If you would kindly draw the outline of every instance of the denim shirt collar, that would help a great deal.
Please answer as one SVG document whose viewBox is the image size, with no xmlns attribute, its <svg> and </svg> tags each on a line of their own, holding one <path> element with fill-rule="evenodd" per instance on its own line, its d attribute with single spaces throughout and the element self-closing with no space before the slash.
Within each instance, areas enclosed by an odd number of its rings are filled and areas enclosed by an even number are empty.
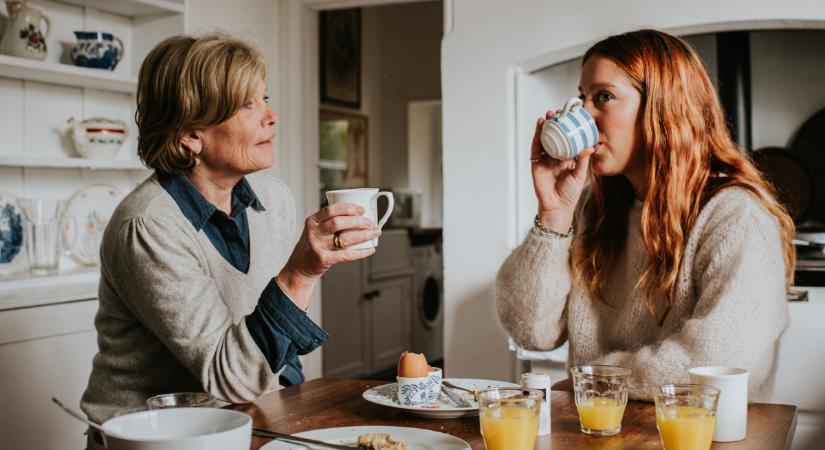
<svg viewBox="0 0 825 450">
<path fill-rule="evenodd" d="M 183 174 L 167 174 L 158 172 L 158 179 L 162 187 L 172 196 L 184 215 L 199 232 L 218 209 L 205 198 Z M 255 211 L 264 211 L 265 209 L 249 184 L 246 178 L 242 178 L 232 189 L 232 217 L 250 205 Z"/>
</svg>

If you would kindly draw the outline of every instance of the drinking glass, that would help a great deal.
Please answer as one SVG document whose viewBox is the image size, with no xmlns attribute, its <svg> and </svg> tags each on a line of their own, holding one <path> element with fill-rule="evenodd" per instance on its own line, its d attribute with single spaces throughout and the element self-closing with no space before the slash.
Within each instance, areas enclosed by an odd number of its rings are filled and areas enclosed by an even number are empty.
<svg viewBox="0 0 825 450">
<path fill-rule="evenodd" d="M 587 434 L 603 436 L 615 435 L 621 431 L 621 424 L 628 398 L 628 381 L 632 370 L 618 366 L 596 365 L 583 365 L 570 368 L 573 384 L 575 402 L 580 419 L 581 431 Z"/>
<path fill-rule="evenodd" d="M 655 404 L 657 428 L 665 450 L 709 450 L 711 446 L 716 423 L 716 412 L 720 390 L 714 387 L 688 384 L 667 384 L 655 388 L 653 393 Z"/>
<path fill-rule="evenodd" d="M 491 388 L 482 390 L 477 393 L 479 408 L 480 428 L 487 450 L 533 450 L 538 430 L 540 409 L 543 399 L 543 394 L 540 390 L 517 388 Z"/>
<path fill-rule="evenodd" d="M 18 200 L 24 217 L 24 233 L 28 259 L 31 272 L 35 274 L 47 274 L 56 272 L 58 268 L 60 245 L 59 239 L 63 213 L 65 209 L 65 200 L 51 200 L 24 198 Z"/>
<path fill-rule="evenodd" d="M 219 406 L 218 400 L 210 394 L 202 392 L 180 392 L 178 393 L 172 393 L 157 395 L 149 398 L 146 402 L 149 409 L 181 408 L 188 407 L 215 407 Z"/>
</svg>

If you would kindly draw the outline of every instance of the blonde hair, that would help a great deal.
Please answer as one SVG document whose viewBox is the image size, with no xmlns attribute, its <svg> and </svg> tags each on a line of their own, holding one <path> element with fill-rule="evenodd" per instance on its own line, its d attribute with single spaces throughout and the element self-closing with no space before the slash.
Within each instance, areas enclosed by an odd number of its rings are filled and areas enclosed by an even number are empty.
<svg viewBox="0 0 825 450">
<path fill-rule="evenodd" d="M 752 192 L 762 205 L 778 220 L 783 244 L 787 284 L 792 284 L 795 259 L 793 222 L 783 207 L 777 202 L 772 188 L 731 139 L 717 95 L 698 56 L 688 43 L 676 37 L 654 30 L 641 30 L 610 37 L 596 44 L 585 53 L 584 61 L 595 55 L 609 58 L 623 70 L 640 94 L 641 145 L 648 159 L 646 178 L 649 188 L 644 199 L 641 214 L 641 236 L 649 258 L 637 286 L 645 293 L 647 308 L 655 315 L 657 311 L 656 299 L 664 300 L 663 320 L 670 308 L 672 292 L 684 254 L 689 232 L 705 203 L 720 190 L 734 185 Z M 590 192 L 582 211 L 584 228 L 576 240 L 572 261 L 576 281 L 597 298 L 604 300 L 608 269 L 625 245 L 628 212 L 633 203 L 635 194 L 628 180 L 622 176 L 594 176 Z"/>
<path fill-rule="evenodd" d="M 198 37 L 182 35 L 170 37 L 159 44 L 149 53 L 141 65 L 138 82 L 136 120 L 138 128 L 138 154 L 146 167 L 170 174 L 185 172 L 195 165 L 195 156 L 180 144 L 181 134 L 189 129 L 203 129 L 222 123 L 243 107 L 254 95 L 258 83 L 265 80 L 266 69 L 262 55 L 258 49 L 237 38 L 224 33 L 211 33 Z"/>
</svg>

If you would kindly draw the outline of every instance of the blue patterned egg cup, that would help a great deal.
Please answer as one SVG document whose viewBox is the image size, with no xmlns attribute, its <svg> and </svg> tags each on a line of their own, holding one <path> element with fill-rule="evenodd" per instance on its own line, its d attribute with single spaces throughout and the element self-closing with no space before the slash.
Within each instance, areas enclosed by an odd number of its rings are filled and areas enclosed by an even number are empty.
<svg viewBox="0 0 825 450">
<path fill-rule="evenodd" d="M 404 406 L 415 406 L 424 404 L 429 401 L 430 386 L 429 377 L 416 377 L 412 378 L 402 377 L 397 377 L 397 384 L 398 390 L 397 394 L 399 403 Z"/>
<path fill-rule="evenodd" d="M 110 70 L 114 70 L 119 61 L 123 57 L 124 49 L 122 41 L 118 38 L 109 33 L 89 31 L 74 31 L 77 41 L 71 50 L 70 55 L 71 59 L 77 66 Z"/>
<path fill-rule="evenodd" d="M 429 400 L 437 400 L 441 394 L 442 386 L 442 370 L 439 368 L 432 367 L 428 374 L 428 378 Z"/>
</svg>

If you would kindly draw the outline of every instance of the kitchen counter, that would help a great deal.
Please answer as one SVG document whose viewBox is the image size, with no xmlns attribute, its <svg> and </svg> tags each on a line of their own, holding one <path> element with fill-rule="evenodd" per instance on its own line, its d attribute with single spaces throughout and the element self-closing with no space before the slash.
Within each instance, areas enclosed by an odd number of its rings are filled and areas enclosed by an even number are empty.
<svg viewBox="0 0 825 450">
<path fill-rule="evenodd" d="M 0 281 L 0 311 L 70 302 L 97 298 L 100 275 L 98 267 L 93 269 L 47 276 L 39 276 L 27 274 L 15 277 L 5 278 Z"/>
</svg>

